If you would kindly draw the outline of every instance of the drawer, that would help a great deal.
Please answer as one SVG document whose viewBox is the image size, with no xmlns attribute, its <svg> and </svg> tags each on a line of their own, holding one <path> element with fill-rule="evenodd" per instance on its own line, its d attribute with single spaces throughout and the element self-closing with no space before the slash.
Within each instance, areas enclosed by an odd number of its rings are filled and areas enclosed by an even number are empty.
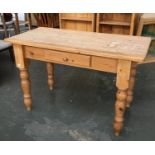
<svg viewBox="0 0 155 155">
<path fill-rule="evenodd" d="M 25 56 L 28 58 L 40 60 L 45 61 L 49 61 L 57 63 L 72 65 L 76 66 L 80 66 L 89 67 L 90 65 L 90 56 L 78 54 L 63 52 L 56 51 L 45 49 L 38 48 L 26 46 L 25 49 Z"/>
<path fill-rule="evenodd" d="M 102 71 L 116 73 L 117 71 L 117 60 L 115 59 L 108 58 L 104 58 L 100 57 L 92 56 L 91 67 L 93 69 Z"/>
</svg>

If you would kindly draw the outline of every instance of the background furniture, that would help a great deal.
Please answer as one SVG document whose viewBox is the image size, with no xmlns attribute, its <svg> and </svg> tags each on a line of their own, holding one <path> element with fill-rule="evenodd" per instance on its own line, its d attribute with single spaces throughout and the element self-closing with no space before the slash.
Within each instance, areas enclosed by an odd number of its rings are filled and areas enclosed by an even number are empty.
<svg viewBox="0 0 155 155">
<path fill-rule="evenodd" d="M 141 15 L 140 20 L 138 26 L 137 32 L 137 36 L 139 36 L 143 35 L 142 33 L 144 29 L 144 28 L 147 24 L 148 27 L 148 25 L 152 26 L 152 25 L 154 26 L 153 29 L 155 26 L 155 14 L 153 13 L 145 13 Z M 150 50 L 149 55 L 143 63 L 150 63 L 155 62 L 155 56 L 153 52 L 152 54 Z M 152 43 L 155 39 L 155 37 L 154 37 L 150 35 L 149 35 L 152 39 Z"/>
<path fill-rule="evenodd" d="M 94 13 L 60 13 L 59 16 L 60 24 L 60 28 L 65 29 L 79 30 L 82 31 L 90 31 L 94 32 L 95 30 L 95 23 L 96 25 L 95 18 L 96 14 Z"/>
<path fill-rule="evenodd" d="M 5 34 L 4 35 L 3 39 L 6 38 L 10 37 L 10 36 L 18 34 L 22 32 L 21 27 L 23 26 L 24 31 L 26 30 L 25 27 L 26 24 L 30 25 L 29 26 L 29 28 L 31 28 L 30 23 L 30 17 L 31 19 L 30 15 L 28 19 L 29 19 L 28 23 L 27 21 L 19 21 L 18 14 L 19 13 L 13 13 L 12 15 L 12 19 L 11 19 L 7 21 L 5 20 L 4 15 L 3 13 L 0 13 L 1 20 L 0 25 L 1 28 L 0 31 Z M 13 60 L 14 62 L 14 57 L 12 45 L 11 43 L 7 43 L 2 40 L 0 40 L 0 51 L 4 51 L 8 50 L 10 54 L 12 62 Z"/>
<path fill-rule="evenodd" d="M 15 13 L 15 21 L 17 32 L 18 35 L 20 32 L 20 28 L 19 24 L 18 13 Z"/>
<path fill-rule="evenodd" d="M 31 28 L 32 30 L 32 20 L 31 13 L 25 13 L 25 16 L 27 16 L 27 20 L 25 20 L 28 25 L 30 31 Z M 25 19 L 26 19 L 26 18 L 25 17 Z"/>
<path fill-rule="evenodd" d="M 15 23 L 15 22 L 12 17 L 12 20 L 8 21 L 5 21 L 4 14 L 2 13 L 0 13 L 0 20 L 1 18 L 0 25 L 0 31 L 3 32 L 4 32 L 5 36 L 5 38 L 11 36 L 11 31 L 14 30 L 14 34 L 17 34 L 17 29 Z"/>
<path fill-rule="evenodd" d="M 12 35 L 10 33 L 10 28 L 13 27 L 14 29 L 14 33 L 17 34 L 17 30 L 15 26 L 15 24 L 13 20 L 13 19 L 10 21 L 5 22 L 7 21 L 5 21 L 4 14 L 2 13 L 0 13 L 1 22 L 0 23 L 1 28 L 1 32 L 4 32 L 5 39 L 6 38 Z M 2 52 L 8 50 L 12 61 L 14 62 L 14 57 L 12 44 L 10 43 L 5 42 L 2 40 L 0 40 L 0 52 Z"/>
<path fill-rule="evenodd" d="M 155 24 L 155 13 L 144 13 L 140 18 L 140 20 L 138 25 L 137 36 L 141 36 L 142 34 L 143 29 L 145 25 L 150 25 Z"/>
<path fill-rule="evenodd" d="M 25 13 L 24 15 L 25 19 L 23 20 L 19 20 L 18 15 L 18 13 L 15 13 L 15 20 L 17 31 L 18 34 L 26 31 L 27 30 L 33 29 L 32 28 L 31 14 L 29 13 Z"/>
<path fill-rule="evenodd" d="M 31 23 L 31 27 L 32 26 L 36 27 L 37 26 L 37 22 L 34 16 L 34 13 L 25 13 L 25 14 L 24 18 L 25 16 L 25 21 L 29 21 L 30 19 Z M 29 19 L 29 17 L 30 17 L 30 18 Z"/>
<path fill-rule="evenodd" d="M 50 27 L 54 28 L 58 28 L 59 26 L 59 14 L 57 13 L 33 13 L 34 16 L 36 20 L 37 24 L 37 26 Z"/>
<path fill-rule="evenodd" d="M 136 14 L 134 13 L 97 13 L 96 24 L 96 32 L 107 33 L 123 34 L 127 34 L 132 35 L 134 34 L 135 22 L 136 18 Z"/>
</svg>

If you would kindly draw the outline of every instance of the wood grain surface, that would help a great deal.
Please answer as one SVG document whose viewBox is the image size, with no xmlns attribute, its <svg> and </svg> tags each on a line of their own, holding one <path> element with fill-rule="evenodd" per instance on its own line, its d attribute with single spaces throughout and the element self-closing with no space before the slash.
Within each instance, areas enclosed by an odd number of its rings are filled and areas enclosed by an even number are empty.
<svg viewBox="0 0 155 155">
<path fill-rule="evenodd" d="M 84 54 L 87 55 L 91 55 L 107 57 L 112 58 L 121 59 L 139 62 L 142 62 L 145 58 L 147 54 L 150 45 L 151 39 L 152 38 L 147 37 L 123 35 L 109 34 L 91 32 L 87 32 L 79 31 L 57 29 L 40 27 L 40 28 L 35 29 L 12 37 L 5 40 L 15 44 L 17 44 L 30 46 L 43 48 L 56 50 L 74 53 Z"/>
</svg>

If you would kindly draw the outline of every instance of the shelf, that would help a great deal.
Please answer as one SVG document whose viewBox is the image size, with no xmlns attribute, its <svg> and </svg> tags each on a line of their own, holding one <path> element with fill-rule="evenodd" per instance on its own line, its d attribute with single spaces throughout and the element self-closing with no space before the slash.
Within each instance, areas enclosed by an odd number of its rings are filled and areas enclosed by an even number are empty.
<svg viewBox="0 0 155 155">
<path fill-rule="evenodd" d="M 129 22 L 125 22 L 113 21 L 101 21 L 103 22 L 99 22 L 99 24 L 106 25 L 113 25 L 126 26 L 130 26 L 130 23 Z"/>
<path fill-rule="evenodd" d="M 77 18 L 73 17 L 61 17 L 61 20 L 68 20 L 79 21 L 92 22 L 92 19 L 84 18 L 79 18 L 75 17 Z"/>
</svg>

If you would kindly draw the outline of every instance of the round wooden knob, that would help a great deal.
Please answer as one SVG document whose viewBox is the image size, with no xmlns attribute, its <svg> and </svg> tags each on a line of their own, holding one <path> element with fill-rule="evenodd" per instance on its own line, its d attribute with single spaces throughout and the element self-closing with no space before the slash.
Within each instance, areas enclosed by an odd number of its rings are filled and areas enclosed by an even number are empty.
<svg viewBox="0 0 155 155">
<path fill-rule="evenodd" d="M 65 62 L 68 62 L 70 60 L 67 58 L 63 58 L 64 63 Z"/>
</svg>

